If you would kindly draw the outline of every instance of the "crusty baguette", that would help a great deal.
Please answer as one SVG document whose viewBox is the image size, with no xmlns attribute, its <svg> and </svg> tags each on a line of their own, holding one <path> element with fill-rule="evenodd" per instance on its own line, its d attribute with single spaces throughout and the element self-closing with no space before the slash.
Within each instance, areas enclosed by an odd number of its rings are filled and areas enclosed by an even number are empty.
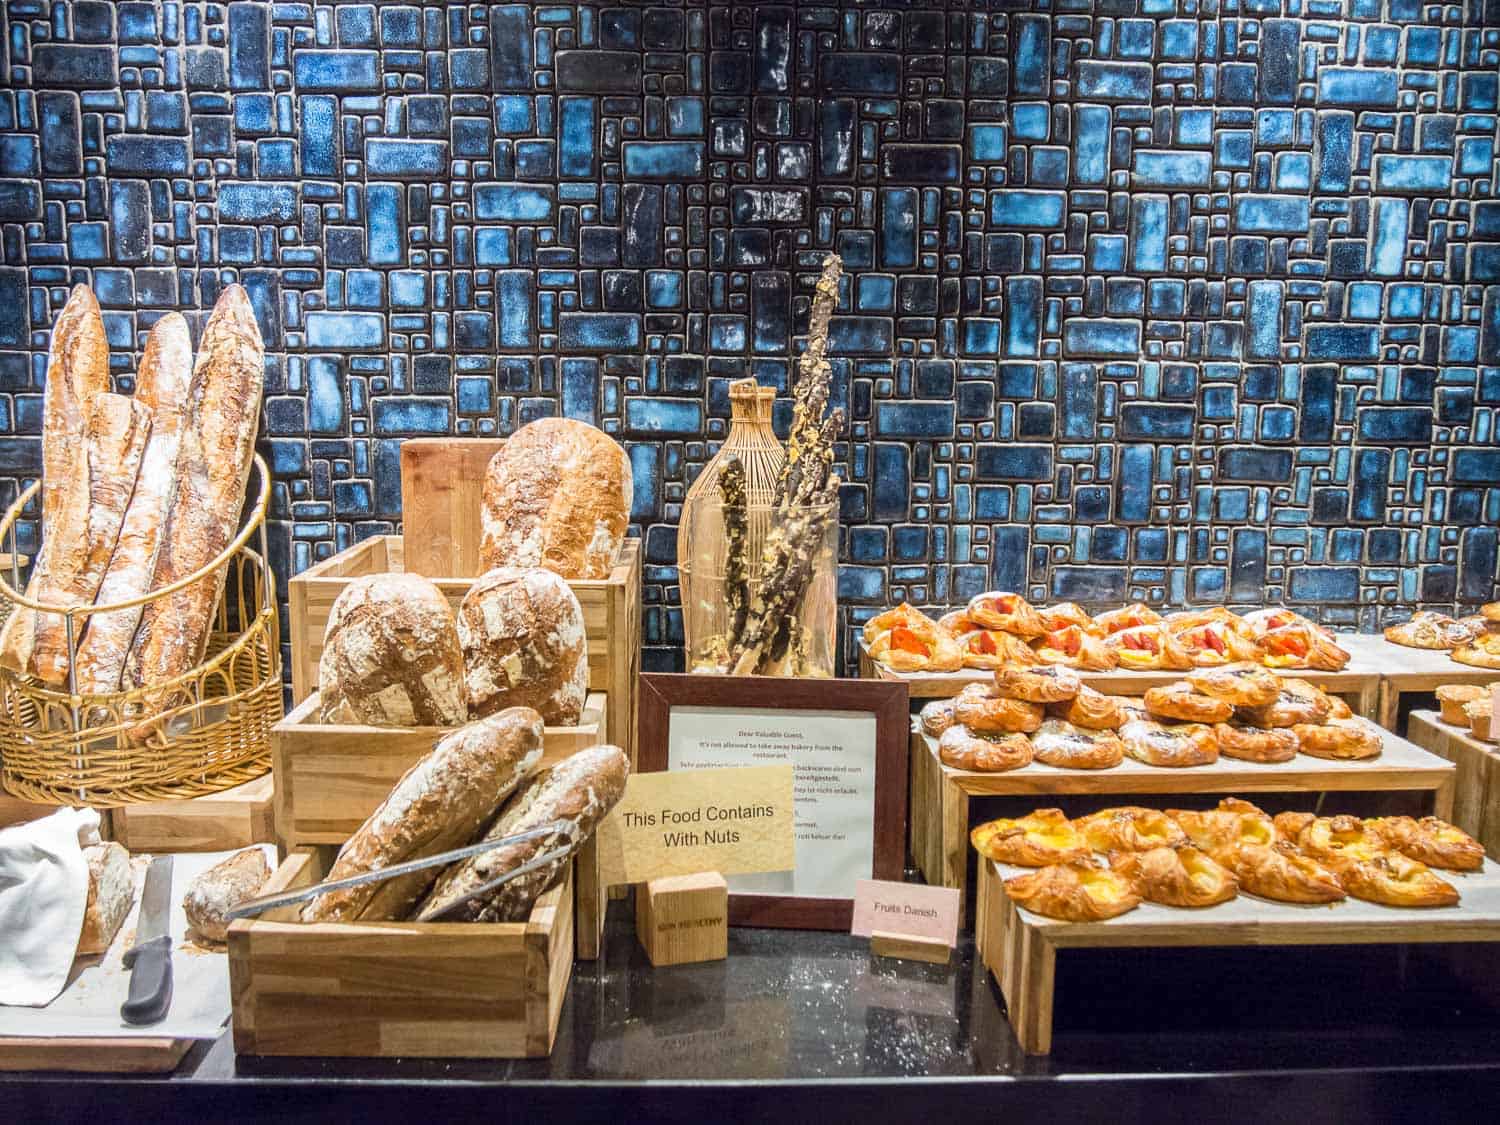
<svg viewBox="0 0 1500 1125">
<path fill-rule="evenodd" d="M 192 369 L 192 349 L 187 323 L 179 313 L 168 313 L 157 322 L 148 337 L 136 382 L 135 401 L 152 410 L 151 434 L 141 459 L 137 483 L 95 603 L 105 605 L 136 599 L 148 592 L 175 488 L 178 456 Z M 84 694 L 119 691 L 124 664 L 142 614 L 142 606 L 93 615 L 79 653 L 76 672 L 77 690 Z"/>
<path fill-rule="evenodd" d="M 107 951 L 134 902 L 134 879 L 128 851 L 118 843 L 108 842 L 87 847 L 82 851 L 88 870 L 88 888 L 84 919 L 76 951 L 76 955 L 97 955 Z"/>
<path fill-rule="evenodd" d="M 242 901 L 255 896 L 271 874 L 264 847 L 253 845 L 230 856 L 198 875 L 189 886 L 182 903 L 187 920 L 195 935 L 206 942 L 221 943 L 227 940 L 228 912 Z"/>
<path fill-rule="evenodd" d="M 84 284 L 75 285 L 53 325 L 49 349 L 43 410 L 43 534 L 50 529 L 60 510 L 75 464 L 92 398 L 109 390 L 109 349 L 99 305 L 92 291 Z"/>
<path fill-rule="evenodd" d="M 50 537 L 76 472 L 89 406 L 96 396 L 109 391 L 108 346 L 99 306 L 86 285 L 77 285 L 54 322 L 50 342 L 43 407 L 42 465 L 42 535 Z M 31 671 L 36 619 L 32 613 L 18 612 L 11 615 L 0 632 L 0 662 L 18 673 Z"/>
<path fill-rule="evenodd" d="M 46 528 L 42 549 L 26 592 L 33 600 L 57 605 L 86 606 L 93 603 L 113 553 L 150 429 L 150 411 L 126 396 L 104 393 L 93 400 L 67 494 L 51 526 Z M 15 671 L 33 674 L 49 685 L 65 685 L 69 677 L 68 620 L 60 615 L 19 609 L 14 630 L 7 628 L 7 640 L 17 639 L 26 660 L 17 659 L 19 652 L 7 646 L 4 660 Z M 74 623 L 73 644 L 81 643 L 87 619 L 79 616 Z"/>
<path fill-rule="evenodd" d="M 190 388 L 187 421 L 182 433 L 177 479 L 165 535 L 157 558 L 151 589 L 160 589 L 181 580 L 212 561 L 235 538 L 251 467 L 262 394 L 264 357 L 262 341 L 247 294 L 241 286 L 231 285 L 222 293 L 204 330 Z M 147 604 L 127 662 L 125 685 L 136 687 L 159 685 L 191 670 L 203 659 L 216 607 L 227 578 L 225 568 L 174 594 Z M 160 712 L 173 701 L 153 699 L 153 710 Z"/>
<path fill-rule="evenodd" d="M 451 732 L 401 778 L 386 799 L 344 845 L 327 878 L 335 880 L 442 852 L 471 842 L 507 797 L 541 764 L 543 727 L 540 715 L 527 708 L 514 708 Z M 438 870 L 431 868 L 409 875 L 320 895 L 303 906 L 301 917 L 304 922 L 403 919 L 438 877 Z"/>
<path fill-rule="evenodd" d="M 622 749 L 604 744 L 575 753 L 529 783 L 502 810 L 483 838 L 492 839 L 541 827 L 554 820 L 563 820 L 575 828 L 566 854 L 508 882 L 482 899 L 463 901 L 472 891 L 558 846 L 565 839 L 561 832 L 485 852 L 447 868 L 416 916 L 422 922 L 441 916 L 452 921 L 512 922 L 525 920 L 535 901 L 623 795 L 630 764 Z"/>
</svg>

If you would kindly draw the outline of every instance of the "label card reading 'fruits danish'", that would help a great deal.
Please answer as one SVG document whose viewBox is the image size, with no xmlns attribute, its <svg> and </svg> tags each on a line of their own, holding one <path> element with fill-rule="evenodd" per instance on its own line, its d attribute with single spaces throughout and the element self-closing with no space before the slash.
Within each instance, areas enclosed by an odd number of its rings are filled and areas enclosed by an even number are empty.
<svg viewBox="0 0 1500 1125">
<path fill-rule="evenodd" d="M 878 931 L 940 941 L 951 947 L 956 943 L 960 895 L 957 889 L 879 880 L 859 880 L 856 884 L 851 932 L 854 936 L 869 937 L 873 931 Z"/>
<path fill-rule="evenodd" d="M 597 831 L 602 881 L 606 886 L 641 882 L 664 876 L 714 871 L 724 875 L 784 871 L 796 866 L 792 766 L 786 765 L 632 773 L 621 800 Z"/>
</svg>

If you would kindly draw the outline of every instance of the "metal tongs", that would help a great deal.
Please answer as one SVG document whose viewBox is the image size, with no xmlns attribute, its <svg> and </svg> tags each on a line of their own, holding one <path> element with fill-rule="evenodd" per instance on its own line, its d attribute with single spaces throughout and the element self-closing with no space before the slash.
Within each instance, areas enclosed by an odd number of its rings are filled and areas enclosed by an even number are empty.
<svg viewBox="0 0 1500 1125">
<path fill-rule="evenodd" d="M 515 834 L 482 841 L 459 848 L 344 878 L 245 900 L 235 905 L 226 915 L 230 920 L 258 915 L 270 910 L 300 903 L 330 892 L 386 880 L 433 867 L 444 866 L 502 847 L 559 834 L 566 836 L 566 842 L 535 857 L 524 864 L 474 889 L 427 921 L 439 920 L 467 902 L 486 895 L 512 880 L 569 855 L 576 846 L 577 826 L 568 821 L 556 820 L 539 827 Z"/>
</svg>

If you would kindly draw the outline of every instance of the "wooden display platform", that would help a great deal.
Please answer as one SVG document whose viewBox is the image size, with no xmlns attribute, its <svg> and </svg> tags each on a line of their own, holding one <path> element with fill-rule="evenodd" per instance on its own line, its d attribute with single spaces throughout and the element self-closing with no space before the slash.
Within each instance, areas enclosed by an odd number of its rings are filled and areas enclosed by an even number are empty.
<svg viewBox="0 0 1500 1125">
<path fill-rule="evenodd" d="M 61 1071 L 77 1073 L 159 1074 L 173 1071 L 191 1049 L 195 1041 L 190 1039 L 136 1037 L 128 1038 L 0 1037 L 0 1072 L 35 1071 Z"/>
<path fill-rule="evenodd" d="M 1355 713 L 1373 719 L 1378 709 L 1381 674 L 1380 667 L 1350 649 L 1351 659 L 1343 671 L 1327 672 L 1302 669 L 1269 669 L 1279 675 L 1301 678 L 1347 700 Z M 911 699 L 952 698 L 970 683 L 991 683 L 993 672 L 981 669 L 965 669 L 954 672 L 897 673 L 872 660 L 865 645 L 860 641 L 859 675 L 863 678 L 874 678 L 907 683 Z M 1150 688 L 1169 685 L 1182 679 L 1186 673 L 1181 671 L 1134 671 L 1118 669 L 1104 672 L 1078 671 L 1082 682 L 1104 693 L 1138 696 Z"/>
<path fill-rule="evenodd" d="M 1489 854 L 1500 854 L 1500 746 L 1474 738 L 1468 729 L 1445 723 L 1435 711 L 1413 711 L 1410 716 L 1408 734 L 1412 742 L 1453 763 L 1456 781 L 1451 821 L 1477 838 Z"/>
<path fill-rule="evenodd" d="M 1389 730 L 1397 730 L 1401 695 L 1413 693 L 1430 693 L 1440 686 L 1451 684 L 1487 685 L 1500 682 L 1500 670 L 1479 668 L 1452 660 L 1447 651 L 1422 649 L 1393 644 L 1378 634 L 1358 634 L 1340 638 L 1340 642 L 1358 662 L 1381 669 L 1381 681 L 1377 711 L 1373 717 Z"/>
<path fill-rule="evenodd" d="M 275 842 L 274 809 L 274 785 L 271 771 L 260 777 L 221 792 L 186 800 L 125 805 L 109 811 L 110 836 L 132 852 L 193 852 L 234 850 L 255 843 Z"/>
<path fill-rule="evenodd" d="M 1466 875 L 1442 872 L 1459 890 L 1463 900 L 1455 907 L 1422 910 L 1391 908 L 1352 899 L 1329 906 L 1303 906 L 1279 903 L 1244 895 L 1221 905 L 1199 910 L 1170 908 L 1147 902 L 1124 915 L 1099 923 L 1070 923 L 1051 920 L 1018 908 L 1003 891 L 1002 880 L 1031 870 L 986 861 L 980 864 L 976 942 L 982 961 L 996 979 L 1005 998 L 1009 1018 L 1021 1047 L 1029 1054 L 1047 1054 L 1051 1050 L 1056 957 L 1058 949 L 1097 948 L 1223 947 L 1488 942 L 1500 941 L 1500 865 L 1488 860 L 1482 872 Z M 1128 971 L 1128 957 L 1116 958 L 1121 972 Z"/>
<path fill-rule="evenodd" d="M 1175 770 L 1149 766 L 1129 758 L 1110 770 L 1065 770 L 1035 762 L 1022 769 L 1001 773 L 982 773 L 952 769 L 938 760 L 936 740 L 922 732 L 914 718 L 910 746 L 910 848 L 927 883 L 967 892 L 971 799 L 986 796 L 1131 795 L 1152 794 L 1243 794 L 1277 792 L 1385 791 L 1432 791 L 1435 815 L 1447 817 L 1454 807 L 1454 764 L 1384 730 L 1382 756 L 1366 761 L 1331 761 L 1300 755 L 1285 763 L 1259 764 L 1222 757 L 1212 765 Z"/>
<path fill-rule="evenodd" d="M 640 657 L 642 548 L 640 539 L 625 539 L 610 577 L 598 580 L 570 580 L 568 584 L 580 603 L 584 618 L 588 654 L 590 690 L 607 692 L 610 702 L 607 741 L 622 747 L 635 764 L 636 690 Z M 401 536 L 378 536 L 364 540 L 292 578 L 288 586 L 293 702 L 300 704 L 317 689 L 317 669 L 327 622 L 333 603 L 351 579 L 372 574 L 405 571 L 404 543 Z M 456 610 L 473 583 L 474 577 L 436 578 L 432 579 Z"/>
</svg>

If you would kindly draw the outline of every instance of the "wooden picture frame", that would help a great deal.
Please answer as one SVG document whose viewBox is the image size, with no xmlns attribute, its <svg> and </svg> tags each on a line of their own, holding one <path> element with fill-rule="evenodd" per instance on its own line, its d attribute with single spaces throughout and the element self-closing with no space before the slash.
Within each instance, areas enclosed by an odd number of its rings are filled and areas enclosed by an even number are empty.
<svg viewBox="0 0 1500 1125">
<path fill-rule="evenodd" d="M 872 871 L 850 875 L 849 899 L 740 893 L 729 895 L 730 925 L 801 929 L 848 930 L 852 921 L 855 879 L 901 880 L 903 874 L 905 846 L 904 837 L 907 804 L 909 711 L 908 690 L 904 683 L 851 679 L 800 679 L 773 677 L 648 673 L 639 676 L 637 770 L 647 773 L 668 769 L 669 731 L 673 707 L 720 708 L 727 712 L 783 711 L 792 710 L 866 712 L 876 720 Z"/>
</svg>

